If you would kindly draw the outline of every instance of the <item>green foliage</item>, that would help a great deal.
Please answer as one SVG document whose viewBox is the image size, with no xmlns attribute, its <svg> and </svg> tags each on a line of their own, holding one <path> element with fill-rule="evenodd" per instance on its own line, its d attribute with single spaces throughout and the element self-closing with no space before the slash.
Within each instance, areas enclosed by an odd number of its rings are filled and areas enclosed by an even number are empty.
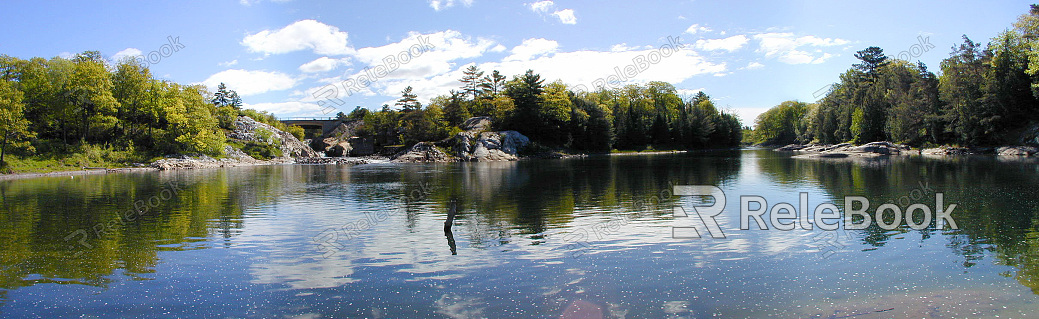
<svg viewBox="0 0 1039 319">
<path fill-rule="evenodd" d="M 276 145 L 267 143 L 249 142 L 244 143 L 238 142 L 233 142 L 229 145 L 241 149 L 244 153 L 256 159 L 267 160 L 284 155 L 283 154 L 280 148 Z"/>
<path fill-rule="evenodd" d="M 422 109 L 421 103 L 418 102 L 417 97 L 413 92 L 413 88 L 411 86 L 407 86 L 401 93 L 401 98 L 397 100 L 395 105 L 401 108 L 402 111 L 407 112 L 418 110 Z"/>
<path fill-rule="evenodd" d="M 34 136 L 34 132 L 29 131 L 29 123 L 24 117 L 24 111 L 23 96 L 22 92 L 17 89 L 16 83 L 6 79 L 0 79 L 0 165 L 5 165 L 5 158 L 7 147 L 24 148 L 28 150 L 32 150 L 32 146 L 28 143 L 28 139 Z"/>
<path fill-rule="evenodd" d="M 294 136 L 298 139 L 302 141 L 304 138 L 305 132 L 304 128 L 301 127 L 297 125 L 289 125 L 283 130 L 286 132 L 293 135 Z"/>
<path fill-rule="evenodd" d="M 782 145 L 799 142 L 798 128 L 805 119 L 808 111 L 808 106 L 806 103 L 797 101 L 786 101 L 777 106 L 772 108 L 758 116 L 755 122 L 754 139 L 754 144 L 778 145 Z"/>
<path fill-rule="evenodd" d="M 438 141 L 448 137 L 450 130 L 446 122 L 442 121 L 438 109 L 432 108 L 425 110 L 417 110 L 406 113 L 401 117 L 400 122 L 401 136 L 405 145 L 411 145 L 425 141 Z"/>
<path fill-rule="evenodd" d="M 985 46 L 966 37 L 941 64 L 941 77 L 929 72 L 924 64 L 888 59 L 880 48 L 870 47 L 855 54 L 861 61 L 840 77 L 839 81 L 814 109 L 810 108 L 800 123 L 795 123 L 797 140 L 801 142 L 816 141 L 827 143 L 850 141 L 858 143 L 887 140 L 919 146 L 925 145 L 954 144 L 969 146 L 1019 144 L 1019 134 L 1023 129 L 1039 120 L 1039 48 L 1039 6 L 1032 5 L 1028 14 L 1022 15 L 1014 25 L 1016 29 L 1003 31 Z M 770 116 L 783 111 L 775 109 L 761 115 L 769 118 L 762 122 L 760 117 L 755 134 L 757 142 L 775 138 L 773 122 L 788 122 L 775 120 Z"/>
</svg>

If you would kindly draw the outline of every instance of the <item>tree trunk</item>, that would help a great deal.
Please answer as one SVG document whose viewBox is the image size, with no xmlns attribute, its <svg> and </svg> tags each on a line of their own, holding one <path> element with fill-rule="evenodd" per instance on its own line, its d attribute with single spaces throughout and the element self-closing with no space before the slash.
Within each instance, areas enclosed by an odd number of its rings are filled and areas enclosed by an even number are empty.
<svg viewBox="0 0 1039 319">
<path fill-rule="evenodd" d="M 2 167 L 5 162 L 4 161 L 5 152 L 6 148 L 6 145 L 8 141 L 9 134 L 6 131 L 4 134 L 4 138 L 2 143 L 0 143 L 0 167 Z"/>
</svg>

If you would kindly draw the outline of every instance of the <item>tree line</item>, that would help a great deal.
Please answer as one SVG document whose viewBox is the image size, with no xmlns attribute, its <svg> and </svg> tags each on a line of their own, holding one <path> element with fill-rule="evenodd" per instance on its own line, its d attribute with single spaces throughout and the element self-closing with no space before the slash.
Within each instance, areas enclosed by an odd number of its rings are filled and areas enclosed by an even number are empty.
<svg viewBox="0 0 1039 319">
<path fill-rule="evenodd" d="M 701 91 L 687 101 L 682 99 L 673 85 L 663 82 L 650 82 L 644 85 L 632 84 L 619 89 L 602 89 L 596 92 L 576 92 L 561 81 L 548 83 L 532 70 L 509 79 L 496 70 L 486 75 L 473 64 L 463 71 L 460 89 L 432 98 L 428 106 L 420 104 L 411 87 L 404 88 L 394 108 L 385 104 L 381 110 L 373 112 L 359 108 L 348 114 L 339 114 L 343 118 L 364 119 L 360 132 L 374 137 L 377 145 L 384 146 L 441 140 L 461 131 L 459 127 L 465 120 L 475 116 L 491 116 L 495 130 L 515 130 L 527 136 L 540 147 L 585 152 L 607 152 L 613 149 L 625 150 L 726 148 L 738 146 L 742 138 L 741 122 L 734 114 L 719 111 L 710 97 Z"/>
<path fill-rule="evenodd" d="M 88 51 L 69 58 L 34 58 L 26 60 L 4 55 L 0 57 L 0 164 L 8 150 L 26 157 L 58 157 L 91 149 L 101 149 L 113 154 L 120 153 L 128 161 L 141 161 L 155 156 L 191 153 L 218 156 L 223 154 L 226 140 L 224 132 L 231 129 L 238 115 L 247 115 L 257 120 L 302 136 L 302 128 L 287 127 L 269 114 L 241 108 L 241 97 L 221 83 L 217 92 L 211 93 L 203 85 L 183 85 L 155 78 L 146 67 L 129 57 L 112 65 L 98 51 Z"/>
<path fill-rule="evenodd" d="M 791 101 L 784 102 L 757 117 L 752 140 L 756 143 L 777 144 L 818 142 L 823 143 L 890 141 L 917 146 L 951 144 L 967 146 L 995 146 L 1021 143 L 1022 134 L 1032 129 L 1039 116 L 1039 5 L 1032 5 L 1030 11 L 1015 22 L 1012 29 L 1004 30 L 983 46 L 964 35 L 962 44 L 953 47 L 950 56 L 940 63 L 940 75 L 935 75 L 921 62 L 914 63 L 890 58 L 878 47 L 868 47 L 854 55 L 861 62 L 853 65 L 818 103 Z"/>
</svg>

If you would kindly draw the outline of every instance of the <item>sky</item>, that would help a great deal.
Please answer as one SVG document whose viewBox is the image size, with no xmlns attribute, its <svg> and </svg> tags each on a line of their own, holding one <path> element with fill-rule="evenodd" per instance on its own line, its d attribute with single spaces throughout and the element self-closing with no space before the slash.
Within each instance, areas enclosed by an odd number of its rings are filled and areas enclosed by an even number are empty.
<svg viewBox="0 0 1039 319">
<path fill-rule="evenodd" d="M 393 104 L 404 88 L 411 85 L 422 103 L 461 87 L 462 70 L 474 64 L 487 74 L 496 69 L 511 78 L 531 68 L 549 82 L 558 80 L 581 90 L 660 81 L 672 83 L 684 98 L 704 90 L 721 109 L 737 113 L 745 125 L 751 125 L 758 114 L 786 100 L 815 101 L 856 61 L 854 53 L 872 45 L 882 48 L 888 56 L 924 62 L 934 73 L 964 35 L 984 44 L 1029 10 L 1028 1 L 704 1 L 521 1 L 459 0 L 369 1 L 278 0 L 138 1 L 4 1 L 0 6 L 0 53 L 21 58 L 68 56 L 95 49 L 113 61 L 129 57 L 145 62 L 156 77 L 184 84 L 202 83 L 213 89 L 222 82 L 241 95 L 246 106 L 284 117 L 327 117 L 359 107 L 374 109 Z"/>
</svg>

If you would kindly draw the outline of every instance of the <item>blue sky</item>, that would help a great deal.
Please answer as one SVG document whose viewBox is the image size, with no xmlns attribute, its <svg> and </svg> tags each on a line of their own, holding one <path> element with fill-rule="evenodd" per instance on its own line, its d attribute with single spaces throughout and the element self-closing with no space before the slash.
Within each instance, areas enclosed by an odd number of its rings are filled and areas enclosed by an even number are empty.
<svg viewBox="0 0 1039 319">
<path fill-rule="evenodd" d="M 855 63 L 854 52 L 875 44 L 891 56 L 917 48 L 911 59 L 925 62 L 934 72 L 963 34 L 984 43 L 1028 11 L 1028 1 L 630 1 L 505 1 L 469 0 L 397 1 L 213 0 L 209 1 L 6 1 L 0 5 L 0 53 L 22 58 L 63 56 L 94 49 L 113 59 L 157 51 L 150 67 L 155 76 L 181 83 L 203 83 L 212 87 L 223 81 L 240 93 L 248 106 L 283 116 L 328 116 L 360 106 L 375 109 L 393 101 L 405 86 L 412 85 L 423 102 L 460 86 L 461 70 L 474 63 L 489 74 L 494 68 L 511 77 L 529 68 L 546 78 L 587 87 L 644 57 L 659 57 L 623 84 L 657 80 L 671 82 L 687 97 L 701 89 L 716 99 L 719 106 L 738 113 L 747 125 L 764 110 L 786 100 L 814 101 L 816 93 Z M 378 80 L 363 86 L 359 82 L 367 66 L 373 69 L 419 42 L 430 44 L 392 71 L 377 75 Z M 660 49 L 677 38 L 685 46 L 674 51 Z M 183 46 L 171 51 L 171 40 Z M 923 51 L 922 40 L 934 46 Z M 358 92 L 343 87 L 352 83 Z M 168 56 L 160 55 L 165 44 Z M 328 98 L 337 93 L 337 102 Z"/>
</svg>

